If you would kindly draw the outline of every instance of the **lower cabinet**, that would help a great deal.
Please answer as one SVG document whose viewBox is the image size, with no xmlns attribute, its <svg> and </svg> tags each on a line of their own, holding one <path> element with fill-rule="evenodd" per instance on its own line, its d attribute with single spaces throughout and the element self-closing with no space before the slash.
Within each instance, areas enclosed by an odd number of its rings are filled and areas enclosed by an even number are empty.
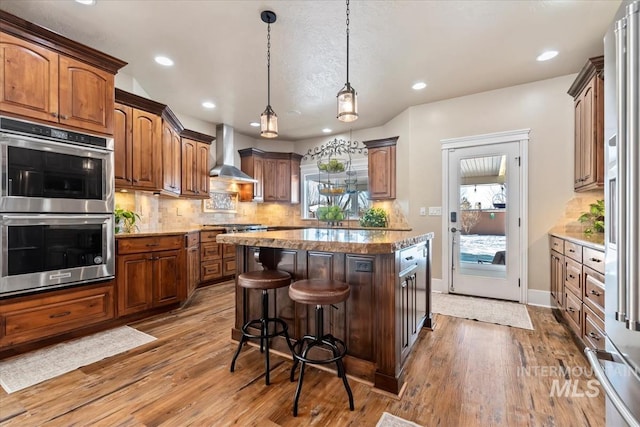
<svg viewBox="0 0 640 427">
<path fill-rule="evenodd" d="M 186 240 L 187 276 L 187 299 L 191 296 L 199 284 L 200 282 L 200 268 L 201 264 L 200 259 L 200 232 L 189 232 L 185 238 Z"/>
<path fill-rule="evenodd" d="M 605 296 L 604 277 L 604 251 L 598 247 L 586 242 L 564 239 L 559 236 L 550 236 L 551 262 L 551 293 L 558 308 L 561 312 L 563 319 L 585 346 L 598 349 L 604 349 L 604 300 Z"/>
<path fill-rule="evenodd" d="M 427 306 L 426 283 L 424 279 L 426 260 L 424 246 L 414 246 L 399 252 L 399 261 L 400 269 L 398 283 L 398 288 L 397 305 L 399 313 L 398 320 L 400 324 L 400 364 L 404 362 L 418 336 L 427 313 Z"/>
<path fill-rule="evenodd" d="M 186 268 L 183 243 L 184 235 L 173 236 L 135 237 L 118 238 L 117 243 L 117 262 L 116 271 L 118 295 L 118 316 L 124 316 L 161 306 L 180 302 L 186 299 L 186 291 L 185 274 Z"/>
<path fill-rule="evenodd" d="M 99 284 L 83 286 L 75 289 L 67 289 L 49 292 L 40 296 L 27 296 L 0 301 L 0 348 L 11 346 L 61 334 L 113 319 L 115 315 L 114 304 L 114 280 Z"/>
<path fill-rule="evenodd" d="M 216 238 L 217 235 L 223 233 L 223 231 L 217 230 L 200 231 L 200 250 L 201 272 L 200 281 L 203 283 L 217 280 L 233 276 L 236 272 L 236 252 L 235 245 L 231 244 L 227 244 L 217 243 Z"/>
</svg>

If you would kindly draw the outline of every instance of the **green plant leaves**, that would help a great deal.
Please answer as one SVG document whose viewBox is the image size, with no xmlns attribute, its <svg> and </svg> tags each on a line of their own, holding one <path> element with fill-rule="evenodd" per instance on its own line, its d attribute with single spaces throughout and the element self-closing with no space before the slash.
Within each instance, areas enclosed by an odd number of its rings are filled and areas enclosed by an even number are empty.
<svg viewBox="0 0 640 427">
<path fill-rule="evenodd" d="M 587 234 L 590 234 L 594 232 L 604 232 L 605 213 L 605 209 L 604 200 L 597 200 L 596 202 L 589 205 L 589 211 L 581 214 L 578 218 L 578 221 L 582 223 L 587 223 L 587 228 L 583 231 Z"/>
<path fill-rule="evenodd" d="M 372 207 L 367 210 L 361 218 L 359 222 L 361 226 L 366 227 L 386 227 L 388 223 L 388 216 L 385 210 L 381 208 Z"/>
</svg>

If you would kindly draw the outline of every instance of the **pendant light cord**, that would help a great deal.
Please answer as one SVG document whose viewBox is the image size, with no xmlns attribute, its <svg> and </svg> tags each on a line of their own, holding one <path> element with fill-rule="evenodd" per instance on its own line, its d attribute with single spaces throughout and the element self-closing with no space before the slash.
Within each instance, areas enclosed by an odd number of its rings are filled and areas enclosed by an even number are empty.
<svg viewBox="0 0 640 427">
<path fill-rule="evenodd" d="M 350 12 L 349 7 L 349 0 L 346 0 L 346 28 L 347 54 L 346 74 L 347 78 L 347 84 L 349 84 L 349 22 L 350 24 L 349 15 Z"/>
<path fill-rule="evenodd" d="M 268 23 L 267 45 L 268 50 L 267 53 L 267 59 L 268 79 L 268 104 L 270 107 L 270 23 Z"/>
</svg>

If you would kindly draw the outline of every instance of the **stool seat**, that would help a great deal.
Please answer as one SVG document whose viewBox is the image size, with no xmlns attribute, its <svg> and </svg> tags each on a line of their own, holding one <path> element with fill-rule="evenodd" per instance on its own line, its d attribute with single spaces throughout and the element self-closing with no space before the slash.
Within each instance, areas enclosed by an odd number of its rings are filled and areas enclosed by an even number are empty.
<svg viewBox="0 0 640 427">
<path fill-rule="evenodd" d="M 350 288 L 348 284 L 344 282 L 328 279 L 310 279 L 297 281 L 291 284 L 289 290 L 289 298 L 300 303 L 314 305 L 327 305 L 339 303 L 344 301 L 350 296 Z"/>
<path fill-rule="evenodd" d="M 238 285 L 245 288 L 252 289 L 275 289 L 287 286 L 291 283 L 291 275 L 287 272 L 276 270 L 262 270 L 260 271 L 252 271 L 240 274 L 238 277 Z"/>
</svg>

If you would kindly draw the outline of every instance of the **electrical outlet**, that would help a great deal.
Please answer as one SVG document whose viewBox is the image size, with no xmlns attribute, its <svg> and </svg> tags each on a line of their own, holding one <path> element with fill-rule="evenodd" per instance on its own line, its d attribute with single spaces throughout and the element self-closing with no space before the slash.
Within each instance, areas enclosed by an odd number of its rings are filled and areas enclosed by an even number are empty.
<svg viewBox="0 0 640 427">
<path fill-rule="evenodd" d="M 426 214 L 426 207 L 420 207 L 419 210 L 419 215 L 421 216 L 425 216 Z"/>
<path fill-rule="evenodd" d="M 181 212 L 180 208 L 176 207 L 176 216 L 182 216 L 182 212 Z"/>
<path fill-rule="evenodd" d="M 442 208 L 440 207 L 429 207 L 429 216 L 441 216 L 442 214 Z"/>
</svg>

